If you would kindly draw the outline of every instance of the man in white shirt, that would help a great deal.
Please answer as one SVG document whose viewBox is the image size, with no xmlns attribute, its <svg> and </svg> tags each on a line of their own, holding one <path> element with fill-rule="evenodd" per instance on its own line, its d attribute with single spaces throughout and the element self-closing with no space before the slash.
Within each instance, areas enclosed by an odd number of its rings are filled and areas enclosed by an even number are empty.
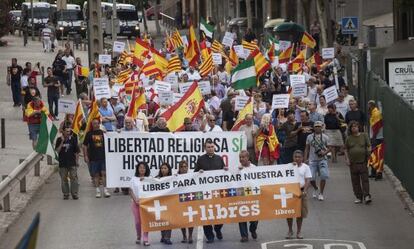
<svg viewBox="0 0 414 249">
<path fill-rule="evenodd" d="M 205 127 L 204 132 L 223 131 L 221 127 L 217 125 L 216 126 L 216 121 L 215 116 L 210 114 L 211 115 L 207 115 L 207 125 Z"/>
<path fill-rule="evenodd" d="M 348 94 L 349 90 L 349 87 L 345 85 L 346 86 L 341 86 L 340 89 L 340 93 L 342 93 L 344 97 L 344 100 L 348 105 L 350 100 L 354 100 L 354 96 Z"/>
<path fill-rule="evenodd" d="M 44 47 L 44 52 L 50 52 L 52 48 L 51 45 L 52 47 L 51 37 L 52 33 L 51 29 L 47 26 L 44 28 L 43 28 L 41 32 L 42 36 L 43 43 Z"/>
<path fill-rule="evenodd" d="M 295 166 L 295 171 L 298 175 L 300 186 L 302 192 L 301 201 L 301 217 L 296 218 L 297 230 L 296 239 L 303 239 L 301 232 L 303 218 L 306 218 L 308 213 L 308 208 L 306 196 L 307 196 L 307 191 L 310 185 L 310 181 L 312 177 L 310 168 L 307 164 L 303 163 L 304 157 L 302 150 L 296 150 L 293 154 L 293 163 L 290 163 Z M 286 239 L 293 239 L 293 218 L 288 218 L 287 221 L 289 230 Z"/>
<path fill-rule="evenodd" d="M 230 80 L 230 76 L 225 70 L 224 66 L 220 66 L 218 71 L 217 74 L 219 78 L 220 83 L 224 86 L 228 86 Z"/>
<path fill-rule="evenodd" d="M 192 81 L 196 80 L 200 80 L 201 78 L 201 77 L 198 71 L 195 70 L 194 67 L 190 66 L 187 72 L 188 78 L 188 80 Z"/>
<path fill-rule="evenodd" d="M 247 139 L 247 151 L 249 152 L 250 156 L 250 161 L 256 163 L 255 149 L 255 145 L 254 141 L 259 130 L 259 127 L 253 123 L 253 115 L 251 114 L 247 114 L 244 120 L 244 124 L 240 126 L 239 131 L 244 131 L 246 135 Z"/>
<path fill-rule="evenodd" d="M 250 156 L 248 151 L 246 150 L 242 150 L 239 155 L 239 159 L 240 163 L 239 170 L 244 170 L 252 168 L 256 166 L 257 165 L 252 164 L 249 159 Z M 240 222 L 239 224 L 239 228 L 241 236 L 241 242 L 247 242 L 248 240 L 248 231 L 247 222 Z M 249 230 L 253 239 L 257 239 L 257 234 L 256 232 L 258 224 L 258 221 L 250 221 L 249 228 Z"/>
<path fill-rule="evenodd" d="M 335 104 L 336 108 L 336 111 L 340 113 L 343 117 L 344 119 L 347 112 L 348 112 L 350 108 L 349 107 L 349 102 L 346 102 L 344 99 L 344 95 L 341 91 L 341 93 L 339 93 L 338 97 L 334 104 Z"/>
<path fill-rule="evenodd" d="M 66 94 L 69 95 L 70 95 L 71 91 L 71 87 L 73 75 L 73 70 L 76 64 L 74 57 L 70 55 L 70 51 L 69 50 L 65 50 L 65 53 L 63 57 L 62 58 L 63 62 L 64 60 L 66 64 L 67 75 L 68 74 L 66 89 Z"/>
</svg>

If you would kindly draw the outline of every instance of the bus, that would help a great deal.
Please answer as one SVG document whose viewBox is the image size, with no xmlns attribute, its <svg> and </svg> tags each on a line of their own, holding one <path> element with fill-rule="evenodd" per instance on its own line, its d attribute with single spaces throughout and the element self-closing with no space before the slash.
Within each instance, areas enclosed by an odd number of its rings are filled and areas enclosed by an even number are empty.
<svg viewBox="0 0 414 249">
<path fill-rule="evenodd" d="M 123 36 L 128 36 L 128 38 L 133 36 L 138 37 L 140 36 L 140 30 L 138 14 L 136 9 L 134 5 L 117 3 L 116 6 L 117 19 L 120 25 L 116 22 L 116 30 L 118 35 Z M 112 21 L 113 7 L 113 3 L 102 2 L 102 18 L 105 23 L 102 27 L 104 28 L 104 35 L 112 35 L 112 27 L 111 23 Z"/>
<path fill-rule="evenodd" d="M 33 16 L 32 18 L 31 4 L 30 2 L 23 2 L 22 5 L 22 20 L 21 24 L 23 29 L 27 28 L 29 33 L 31 33 L 32 27 L 32 20 L 33 18 L 33 24 L 35 32 L 38 32 L 45 27 L 46 27 L 49 21 L 51 7 L 49 3 L 45 2 L 33 2 Z"/>
<path fill-rule="evenodd" d="M 56 35 L 57 39 L 61 39 L 62 36 L 66 36 L 80 34 L 84 39 L 86 36 L 86 24 L 83 19 L 82 11 L 80 6 L 76 4 L 67 4 L 65 9 L 57 10 L 56 5 L 51 5 L 52 12 L 51 18 L 56 30 Z"/>
</svg>

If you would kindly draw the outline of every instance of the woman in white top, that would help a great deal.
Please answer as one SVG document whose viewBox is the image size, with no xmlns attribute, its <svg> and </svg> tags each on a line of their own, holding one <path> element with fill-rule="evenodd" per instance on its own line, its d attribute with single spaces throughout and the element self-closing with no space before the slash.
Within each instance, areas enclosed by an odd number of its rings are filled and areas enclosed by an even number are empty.
<svg viewBox="0 0 414 249">
<path fill-rule="evenodd" d="M 328 110 L 328 109 L 325 96 L 324 95 L 320 95 L 322 96 L 319 96 L 319 104 L 316 110 L 317 113 L 319 113 L 324 116 L 327 114 Z"/>
<path fill-rule="evenodd" d="M 150 170 L 148 165 L 144 162 L 140 162 L 135 168 L 135 175 L 132 179 L 131 184 L 130 197 L 131 195 L 132 201 L 131 208 L 134 216 L 137 239 L 136 240 L 136 244 L 140 244 L 141 242 L 141 236 L 143 233 L 143 245 L 145 246 L 149 246 L 150 244 L 148 240 L 148 232 L 142 232 L 139 205 L 139 194 L 138 183 L 146 177 L 150 176 Z"/>
</svg>

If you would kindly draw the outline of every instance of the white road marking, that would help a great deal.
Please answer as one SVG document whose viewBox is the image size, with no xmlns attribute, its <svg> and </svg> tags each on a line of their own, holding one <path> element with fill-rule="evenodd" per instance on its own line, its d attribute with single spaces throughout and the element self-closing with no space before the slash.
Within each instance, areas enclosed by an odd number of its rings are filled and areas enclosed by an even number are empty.
<svg viewBox="0 0 414 249">
<path fill-rule="evenodd" d="M 364 243 L 356 241 L 339 240 L 329 239 L 295 239 L 291 240 L 286 240 L 272 241 L 266 242 L 261 244 L 261 249 L 267 249 L 267 245 L 269 244 L 281 242 L 290 242 L 295 243 L 293 242 L 299 243 L 297 242 L 305 243 L 308 241 L 322 241 L 341 242 L 349 242 L 357 244 L 360 248 L 358 249 L 367 249 Z"/>
<path fill-rule="evenodd" d="M 203 244 L 204 234 L 202 226 L 198 226 L 197 229 L 197 240 L 196 249 L 203 249 Z"/>
</svg>

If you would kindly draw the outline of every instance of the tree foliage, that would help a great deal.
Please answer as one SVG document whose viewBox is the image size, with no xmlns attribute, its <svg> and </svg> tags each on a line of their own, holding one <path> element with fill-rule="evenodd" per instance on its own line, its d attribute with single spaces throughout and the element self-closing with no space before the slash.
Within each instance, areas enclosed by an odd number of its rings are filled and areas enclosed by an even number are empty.
<svg viewBox="0 0 414 249">
<path fill-rule="evenodd" d="M 0 3 L 0 37 L 4 36 L 5 35 L 9 32 L 10 28 L 10 22 L 11 22 L 9 14 L 10 8 L 10 0 L 1 0 Z"/>
</svg>

